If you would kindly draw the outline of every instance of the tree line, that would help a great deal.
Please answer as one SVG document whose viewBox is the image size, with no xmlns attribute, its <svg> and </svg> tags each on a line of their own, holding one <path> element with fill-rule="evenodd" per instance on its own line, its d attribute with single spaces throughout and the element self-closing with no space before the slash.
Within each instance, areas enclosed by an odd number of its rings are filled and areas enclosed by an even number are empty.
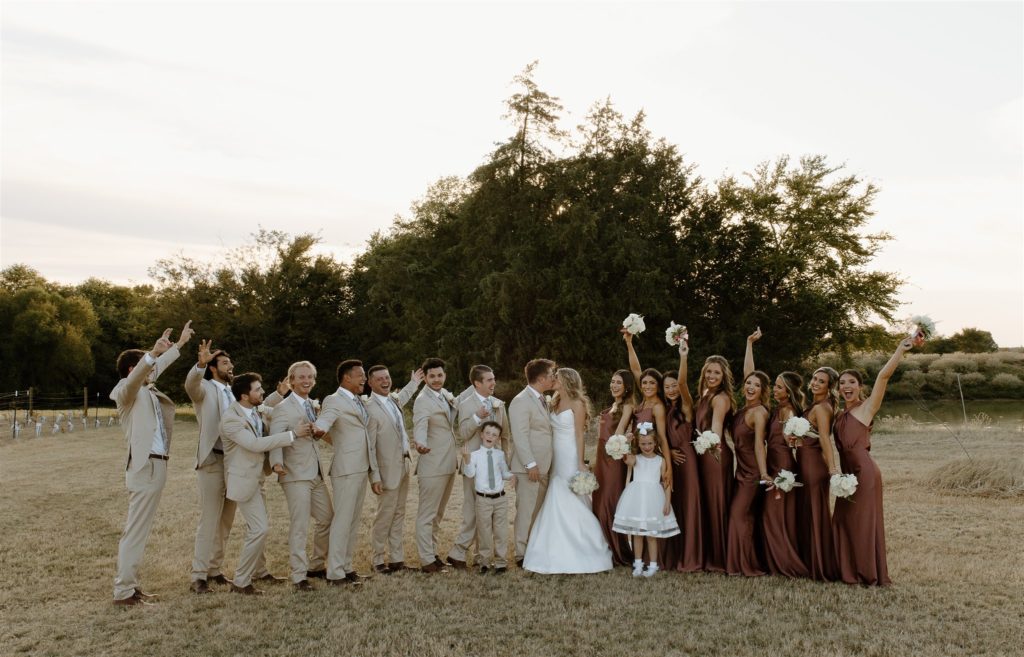
<svg viewBox="0 0 1024 657">
<path fill-rule="evenodd" d="M 150 344 L 162 329 L 191 318 L 198 335 L 231 352 L 238 371 L 256 370 L 275 380 L 294 359 L 311 359 L 321 370 L 315 396 L 335 389 L 334 365 L 347 356 L 390 365 L 399 380 L 427 355 L 445 358 L 453 384 L 463 383 L 472 363 L 489 363 L 505 381 L 519 385 L 524 362 L 541 354 L 580 370 L 591 389 L 603 392 L 608 374 L 626 364 L 617 326 L 629 311 L 643 314 L 649 330 L 635 339 L 643 364 L 674 369 L 675 352 L 664 343 L 663 330 L 671 320 L 688 326 L 694 364 L 717 352 L 739 365 L 747 334 L 758 325 L 766 334 L 761 366 L 774 373 L 826 350 L 843 354 L 892 346 L 893 338 L 878 322 L 894 322 L 900 276 L 871 269 L 871 261 L 890 236 L 866 230 L 878 188 L 818 155 L 764 162 L 748 174 L 704 181 L 675 145 L 650 133 L 643 112 L 625 118 L 608 99 L 594 104 L 578 127 L 564 130 L 560 100 L 535 85 L 533 63 L 515 78 L 516 92 L 506 101 L 511 131 L 470 175 L 441 178 L 386 230 L 375 233 L 351 263 L 313 253 L 318 236 L 261 229 L 249 244 L 209 263 L 179 256 L 159 261 L 150 270 L 154 285 L 121 286 L 95 278 L 71 287 L 50 282 L 25 265 L 0 270 L 0 389 L 34 387 L 53 391 L 89 388 L 106 394 L 117 380 L 113 365 L 120 349 Z M 968 329 L 929 344 L 930 349 L 991 350 L 997 347 L 988 332 Z M 184 400 L 180 386 L 167 386 L 169 393 Z M 183 371 L 192 359 L 181 358 L 176 366 Z"/>
</svg>

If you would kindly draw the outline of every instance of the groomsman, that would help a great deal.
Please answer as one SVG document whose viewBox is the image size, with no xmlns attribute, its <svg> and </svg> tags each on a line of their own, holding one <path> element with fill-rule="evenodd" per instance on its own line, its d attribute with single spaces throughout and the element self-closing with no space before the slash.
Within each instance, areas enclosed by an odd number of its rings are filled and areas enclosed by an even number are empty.
<svg viewBox="0 0 1024 657">
<path fill-rule="evenodd" d="M 212 581 L 221 584 L 231 583 L 221 572 L 225 545 L 234 519 L 236 506 L 234 501 L 227 499 L 226 490 L 223 443 L 219 433 L 222 414 L 235 401 L 230 389 L 233 372 L 233 364 L 229 355 L 223 350 L 211 350 L 211 340 L 200 341 L 197 366 L 190 369 L 185 380 L 184 387 L 193 404 L 199 428 L 199 436 L 194 467 L 196 471 L 200 514 L 195 540 L 190 589 L 197 594 L 210 592 L 208 583 Z"/>
<path fill-rule="evenodd" d="M 334 513 L 330 529 L 326 577 L 330 585 L 361 584 L 363 579 L 354 571 L 353 562 L 358 535 L 360 515 L 365 496 L 367 476 L 371 482 L 371 490 L 378 496 L 382 491 L 375 447 L 367 430 L 369 414 L 361 394 L 366 383 L 366 376 L 361 360 L 345 360 L 336 368 L 340 388 L 324 400 L 321 413 L 316 422 L 316 428 L 327 433 L 334 447 L 334 456 L 330 470 L 334 500 Z"/>
<path fill-rule="evenodd" d="M 261 376 L 251 372 L 234 377 L 231 389 L 236 401 L 223 413 L 220 428 L 225 454 L 227 497 L 236 503 L 245 520 L 247 528 L 243 546 L 235 571 L 231 588 L 233 592 L 250 595 L 262 594 L 262 590 L 255 588 L 252 583 L 269 529 L 269 521 L 261 485 L 263 478 L 269 471 L 266 454 L 276 448 L 292 445 L 296 437 L 307 437 L 311 429 L 306 424 L 293 430 L 266 436 L 265 421 L 256 409 L 263 401 L 264 394 Z"/>
<path fill-rule="evenodd" d="M 116 366 L 121 378 L 108 396 L 115 402 L 127 442 L 125 483 L 128 494 L 128 510 L 124 530 L 119 541 L 117 567 L 113 590 L 113 604 L 126 606 L 151 604 L 146 600 L 156 596 L 144 593 L 139 586 L 138 572 L 165 482 L 174 420 L 174 403 L 165 395 L 156 389 L 155 382 L 160 374 L 180 356 L 180 348 L 194 335 L 189 322 L 185 324 L 177 343 L 172 344 L 169 338 L 172 329 L 166 329 L 148 353 L 138 349 L 126 350 L 119 355 Z"/>
<path fill-rule="evenodd" d="M 475 365 L 470 369 L 471 391 L 460 395 L 458 406 L 458 431 L 463 447 L 471 453 L 480 448 L 481 442 L 481 428 L 484 423 L 489 421 L 497 423 L 501 427 L 500 444 L 502 451 L 507 452 L 509 431 L 508 419 L 503 403 L 493 395 L 496 379 L 492 369 L 485 365 Z M 447 563 L 456 568 L 465 568 L 470 547 L 476 543 L 476 507 L 477 497 L 473 477 L 462 477 L 463 485 L 463 496 L 462 524 L 454 544 L 448 556 Z M 479 545 L 474 560 L 479 561 Z"/>
<path fill-rule="evenodd" d="M 509 419 L 513 449 L 511 468 L 516 477 L 516 517 L 514 523 L 516 564 L 521 568 L 531 528 L 545 496 L 553 453 L 553 432 L 546 400 L 543 393 L 550 391 L 554 384 L 556 367 L 554 362 L 546 359 L 535 359 L 526 364 L 525 373 L 529 385 L 512 400 L 509 406 Z"/>
<path fill-rule="evenodd" d="M 290 579 L 297 591 L 312 590 L 307 577 L 326 577 L 326 560 L 333 509 L 317 444 L 317 435 L 311 434 L 286 447 L 275 449 L 270 452 L 270 463 L 285 494 L 290 517 L 289 548 Z M 316 367 L 308 361 L 298 361 L 289 366 L 287 379 L 292 394 L 285 396 L 273 409 L 270 432 L 275 434 L 310 425 L 316 421 L 316 409 L 308 396 L 316 382 Z M 310 517 L 315 522 L 312 560 L 307 558 L 306 547 Z"/>
<path fill-rule="evenodd" d="M 371 442 L 375 443 L 383 491 L 378 499 L 378 506 L 371 533 L 372 563 L 374 571 L 385 574 L 404 568 L 403 531 L 409 480 L 410 452 L 411 448 L 402 409 L 413 396 L 424 377 L 423 370 L 413 371 L 410 382 L 397 394 L 392 392 L 391 376 L 385 365 L 375 365 L 368 370 L 368 384 L 372 392 L 367 403 L 369 416 L 368 429 Z"/>
<path fill-rule="evenodd" d="M 455 417 L 454 398 L 443 386 L 446 378 L 444 361 L 438 358 L 428 358 L 422 365 L 426 384 L 415 400 L 413 413 L 414 431 L 413 447 L 419 454 L 416 465 L 419 487 L 419 496 L 416 523 L 417 547 L 423 573 L 437 572 L 445 569 L 438 556 L 438 528 L 444 516 L 445 508 L 454 482 L 457 463 L 454 429 Z"/>
</svg>

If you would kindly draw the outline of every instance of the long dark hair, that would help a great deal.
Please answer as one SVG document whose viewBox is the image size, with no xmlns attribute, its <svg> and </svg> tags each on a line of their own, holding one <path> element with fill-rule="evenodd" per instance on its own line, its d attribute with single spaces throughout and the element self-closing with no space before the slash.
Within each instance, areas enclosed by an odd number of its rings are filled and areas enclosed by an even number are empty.
<svg viewBox="0 0 1024 657">
<path fill-rule="evenodd" d="M 642 382 L 644 378 L 649 376 L 657 382 L 656 396 L 663 405 L 667 407 L 667 401 L 664 395 L 663 382 L 663 376 L 660 371 L 654 368 L 646 368 L 641 374 L 640 380 L 638 384 Z"/>
<path fill-rule="evenodd" d="M 623 382 L 623 391 L 620 400 L 612 399 L 611 414 L 613 422 L 617 425 L 622 415 L 622 406 L 626 404 L 636 407 L 636 383 L 631 372 L 626 369 L 619 369 L 613 373 L 613 376 L 619 376 Z"/>
</svg>

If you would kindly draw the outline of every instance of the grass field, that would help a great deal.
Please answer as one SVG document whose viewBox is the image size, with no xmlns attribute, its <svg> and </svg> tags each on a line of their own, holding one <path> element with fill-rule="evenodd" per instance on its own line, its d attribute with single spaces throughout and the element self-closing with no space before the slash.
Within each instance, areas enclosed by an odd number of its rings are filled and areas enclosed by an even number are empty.
<svg viewBox="0 0 1024 657">
<path fill-rule="evenodd" d="M 195 423 L 177 422 L 168 479 L 142 572 L 144 589 L 161 595 L 155 607 L 123 609 L 110 604 L 117 543 L 126 511 L 122 466 L 123 440 L 119 427 L 18 441 L 0 439 L 0 611 L 0 655 L 141 655 L 164 657 L 183 655 L 611 655 L 1024 655 L 1024 496 L 986 497 L 937 493 L 927 482 L 938 466 L 963 456 L 955 442 L 940 429 L 907 425 L 907 421 L 878 425 L 873 450 L 885 477 L 888 554 L 893 587 L 878 589 L 770 578 L 746 579 L 712 575 L 660 574 L 652 580 L 634 580 L 627 569 L 591 576 L 536 576 L 513 569 L 502 578 L 455 571 L 428 577 L 414 572 L 375 577 L 359 590 L 325 588 L 303 595 L 275 585 L 260 600 L 231 594 L 219 586 L 213 595 L 197 597 L 187 591 L 196 514 L 195 474 L 188 468 L 197 436 Z M 975 458 L 1018 464 L 1024 456 L 1024 430 L 1016 426 L 972 429 L 963 440 Z M 286 504 L 278 484 L 268 484 L 272 528 L 267 553 L 272 572 L 286 575 Z M 454 534 L 462 500 L 459 488 L 453 494 L 443 532 L 442 555 Z M 229 574 L 240 547 L 241 517 L 237 518 L 225 569 Z M 369 572 L 368 543 L 362 539 L 357 559 L 359 572 Z M 365 536 L 376 504 L 368 493 L 362 521 Z M 410 515 L 407 519 L 406 557 L 415 564 Z"/>
</svg>

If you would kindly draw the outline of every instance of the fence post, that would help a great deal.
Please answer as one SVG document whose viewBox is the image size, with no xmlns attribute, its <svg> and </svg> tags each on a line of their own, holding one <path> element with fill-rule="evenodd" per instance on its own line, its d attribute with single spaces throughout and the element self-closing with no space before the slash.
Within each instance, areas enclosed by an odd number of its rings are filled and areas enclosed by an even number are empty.
<svg viewBox="0 0 1024 657">
<path fill-rule="evenodd" d="M 28 393 L 28 415 L 31 419 L 33 411 L 34 387 L 30 386 Z"/>
<path fill-rule="evenodd" d="M 17 424 L 18 420 L 17 409 L 17 403 L 18 399 L 19 391 L 15 390 L 14 393 L 14 399 L 12 403 L 12 414 L 13 418 L 12 425 L 12 438 L 17 438 Z"/>
<path fill-rule="evenodd" d="M 83 412 L 83 417 L 87 419 L 88 413 L 88 388 L 83 386 L 83 405 L 84 409 Z"/>
</svg>

